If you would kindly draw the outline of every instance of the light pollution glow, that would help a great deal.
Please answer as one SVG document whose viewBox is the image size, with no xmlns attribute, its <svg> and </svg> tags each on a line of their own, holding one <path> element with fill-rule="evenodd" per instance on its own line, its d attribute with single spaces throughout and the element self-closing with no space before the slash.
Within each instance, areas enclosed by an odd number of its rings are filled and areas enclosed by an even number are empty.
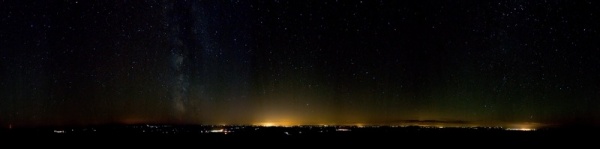
<svg viewBox="0 0 600 149">
<path fill-rule="evenodd" d="M 527 122 L 485 122 L 467 121 L 463 122 L 447 121 L 409 120 L 401 120 L 394 122 L 383 122 L 377 123 L 366 121 L 364 116 L 343 116 L 343 119 L 332 120 L 332 117 L 324 114 L 308 114 L 286 109 L 281 106 L 279 108 L 259 110 L 261 111 L 253 114 L 252 119 L 247 119 L 243 121 L 235 121 L 235 119 L 228 118 L 224 115 L 213 115 L 217 120 L 214 122 L 198 122 L 195 124 L 220 125 L 245 125 L 266 126 L 270 127 L 274 126 L 281 127 L 297 126 L 301 125 L 336 126 L 355 126 L 359 127 L 370 126 L 411 126 L 434 127 L 441 128 L 464 127 L 495 127 L 504 128 L 508 130 L 533 130 L 547 126 L 546 124 Z M 148 119 L 138 118 L 128 118 L 120 121 L 122 123 L 126 124 L 159 123 L 161 121 L 148 121 Z"/>
</svg>

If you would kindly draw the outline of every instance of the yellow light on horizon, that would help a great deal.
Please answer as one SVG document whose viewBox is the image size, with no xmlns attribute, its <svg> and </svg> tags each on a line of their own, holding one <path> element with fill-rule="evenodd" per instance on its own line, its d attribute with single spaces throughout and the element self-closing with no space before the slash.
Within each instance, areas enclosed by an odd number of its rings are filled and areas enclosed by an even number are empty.
<svg viewBox="0 0 600 149">
<path fill-rule="evenodd" d="M 270 127 L 276 126 L 276 124 L 271 122 L 267 122 L 265 123 L 258 124 L 261 126 Z"/>
<path fill-rule="evenodd" d="M 270 127 L 289 127 L 293 126 L 293 124 L 289 122 L 264 122 L 255 124 L 253 124 L 257 126 Z"/>
<path fill-rule="evenodd" d="M 534 131 L 537 129 L 529 128 L 508 128 L 505 130 L 514 131 Z"/>
<path fill-rule="evenodd" d="M 362 128 L 364 127 L 364 124 L 362 123 L 358 123 L 354 125 L 357 127 Z"/>
</svg>

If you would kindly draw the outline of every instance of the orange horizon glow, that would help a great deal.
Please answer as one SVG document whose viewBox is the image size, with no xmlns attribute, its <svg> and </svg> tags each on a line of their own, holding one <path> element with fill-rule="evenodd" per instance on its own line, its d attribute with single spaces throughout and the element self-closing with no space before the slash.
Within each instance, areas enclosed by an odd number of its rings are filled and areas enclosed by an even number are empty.
<svg viewBox="0 0 600 149">
<path fill-rule="evenodd" d="M 207 122 L 196 124 L 209 125 L 247 125 L 271 127 L 288 127 L 308 125 L 319 126 L 352 126 L 359 127 L 382 126 L 414 126 L 427 127 L 446 128 L 469 127 L 492 127 L 509 130 L 520 131 L 533 131 L 545 127 L 553 126 L 554 125 L 531 122 L 461 122 L 457 123 L 450 121 L 449 122 L 443 121 L 412 121 L 389 123 L 372 123 L 361 121 L 354 122 L 336 123 L 321 121 L 311 121 L 309 122 L 304 120 L 305 117 L 297 116 L 295 117 L 279 113 L 277 114 L 270 114 L 261 118 L 257 118 L 257 120 L 251 123 L 237 122 L 230 122 L 221 121 L 217 123 Z M 149 121 L 139 118 L 126 118 L 121 120 L 118 122 L 125 124 L 140 124 L 157 123 L 157 121 Z M 323 118 L 318 120 L 324 120 Z"/>
</svg>

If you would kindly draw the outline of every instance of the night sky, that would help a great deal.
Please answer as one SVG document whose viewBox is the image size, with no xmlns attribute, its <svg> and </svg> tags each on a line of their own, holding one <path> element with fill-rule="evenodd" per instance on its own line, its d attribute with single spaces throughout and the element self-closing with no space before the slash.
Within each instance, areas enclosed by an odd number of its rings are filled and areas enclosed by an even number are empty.
<svg viewBox="0 0 600 149">
<path fill-rule="evenodd" d="M 366 0 L 358 1 L 317 0 L 300 1 L 270 0 L 260 2 L 237 0 L 226 1 L 116 0 L 75 1 L 71 0 L 25 1 L 0 1 L 0 126 L 85 125 L 121 123 L 127 124 L 148 123 L 179 124 L 258 124 L 262 123 L 295 124 L 393 124 L 410 120 L 460 121 L 485 124 L 518 123 L 563 124 L 600 124 L 600 3 L 593 1 L 409 1 Z"/>
</svg>

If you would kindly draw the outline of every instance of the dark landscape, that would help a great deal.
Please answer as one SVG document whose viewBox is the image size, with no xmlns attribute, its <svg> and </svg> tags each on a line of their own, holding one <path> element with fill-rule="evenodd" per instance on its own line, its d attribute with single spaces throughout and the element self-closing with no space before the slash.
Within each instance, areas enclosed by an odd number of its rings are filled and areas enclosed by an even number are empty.
<svg viewBox="0 0 600 149">
<path fill-rule="evenodd" d="M 104 139 L 125 142 L 145 138 L 150 146 L 164 139 L 192 143 L 194 147 L 204 147 L 202 143 L 236 140 L 270 144 L 284 140 L 298 143 L 286 144 L 283 148 L 309 143 L 322 142 L 333 144 L 392 144 L 396 147 L 416 148 L 404 144 L 433 145 L 486 143 L 476 148 L 493 148 L 497 145 L 544 144 L 585 144 L 598 143 L 600 120 L 600 2 L 589 0 L 537 0 L 533 1 L 497 0 L 489 1 L 395 0 L 88 0 L 0 0 L 0 135 L 7 139 L 48 139 L 54 145 L 74 144 L 80 140 L 90 141 L 90 145 L 109 144 Z M 25 145 L 47 145 L 38 141 L 28 141 Z M 219 145 L 246 145 L 226 142 Z M 0 142 L 22 143 L 4 140 Z"/>
</svg>

